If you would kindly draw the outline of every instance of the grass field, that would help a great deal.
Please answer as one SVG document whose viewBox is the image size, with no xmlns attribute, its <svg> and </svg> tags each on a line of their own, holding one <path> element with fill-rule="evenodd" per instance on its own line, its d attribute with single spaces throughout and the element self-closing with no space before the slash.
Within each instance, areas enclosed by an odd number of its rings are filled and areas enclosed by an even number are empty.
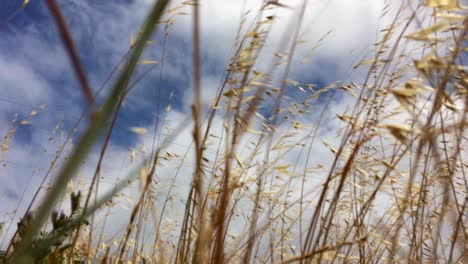
<svg viewBox="0 0 468 264">
<path fill-rule="evenodd" d="M 468 20 L 464 1 L 442 0 L 383 2 L 378 32 L 370 50 L 355 56 L 355 60 L 344 67 L 349 78 L 316 83 L 292 79 L 297 65 L 312 62 L 332 32 L 321 35 L 305 52 L 301 45 L 306 17 L 305 11 L 314 1 L 297 1 L 298 6 L 289 6 L 287 1 L 265 1 L 259 9 L 242 11 L 234 41 L 226 49 L 234 51 L 215 89 L 207 90 L 204 77 L 204 46 L 202 20 L 207 18 L 197 0 L 173 3 L 168 0 L 155 1 L 138 33 L 130 37 L 129 49 L 108 77 L 104 96 L 90 85 L 89 76 L 59 3 L 46 0 L 86 105 L 75 125 L 82 129 L 63 134 L 64 144 L 57 146 L 51 167 L 41 172 L 40 185 L 31 200 L 23 200 L 19 217 L 1 225 L 3 259 L 8 263 L 355 263 L 468 263 L 467 245 L 468 135 L 468 80 L 466 63 Z M 105 166 L 120 165 L 106 156 L 115 124 L 135 86 L 147 77 L 150 68 L 156 65 L 162 70 L 165 65 L 164 54 L 173 47 L 165 45 L 172 26 L 182 15 L 189 19 L 190 48 L 191 86 L 183 114 L 172 109 L 172 93 L 167 101 L 158 97 L 154 114 L 158 119 L 153 127 L 126 127 L 138 136 L 141 149 L 134 147 L 128 153 L 135 161 L 123 177 L 102 179 L 101 172 Z M 34 121 L 13 120 L 9 130 L 2 128 L 2 153 L 8 152 L 8 142 L 15 138 L 16 128 Z M 157 49 L 163 56 L 156 61 L 146 57 L 145 49 Z M 276 19 L 277 11 L 292 13 L 290 21 Z M 163 41 L 150 46 L 154 33 Z M 84 173 L 90 179 L 84 184 L 77 184 Z M 319 69 L 311 69 L 307 74 L 316 75 Z M 285 29 L 283 34 L 278 33 L 277 26 Z M 31 120 L 38 112 L 30 112 Z"/>
</svg>

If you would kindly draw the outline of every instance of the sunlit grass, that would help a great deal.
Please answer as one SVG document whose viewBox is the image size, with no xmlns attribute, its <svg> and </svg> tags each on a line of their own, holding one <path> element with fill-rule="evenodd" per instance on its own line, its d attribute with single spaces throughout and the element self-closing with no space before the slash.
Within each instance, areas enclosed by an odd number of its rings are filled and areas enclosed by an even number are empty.
<svg viewBox="0 0 468 264">
<path fill-rule="evenodd" d="M 468 81 L 463 60 L 468 22 L 465 9 L 452 1 L 431 1 L 413 8 L 403 2 L 390 24 L 383 27 L 370 56 L 350 67 L 355 71 L 366 69 L 366 74 L 359 83 L 337 80 L 322 86 L 290 80 L 291 64 L 312 60 L 317 45 L 326 45 L 327 32 L 304 58 L 295 58 L 306 2 L 297 11 L 297 20 L 284 37 L 293 41 L 282 41 L 281 52 L 266 55 L 262 52 L 268 44 L 268 35 L 278 21 L 268 13 L 269 9 L 287 8 L 275 1 L 265 4 L 258 12 L 253 25 L 240 24 L 233 55 L 213 102 L 208 106 L 203 105 L 201 95 L 203 91 L 200 51 L 198 1 L 188 1 L 166 10 L 169 1 L 159 0 L 154 6 L 123 60 L 111 91 L 99 107 L 90 102 L 84 116 L 89 115 L 89 124 L 68 158 L 62 158 L 60 149 L 55 160 L 64 160 L 61 169 L 43 198 L 23 216 L 7 250 L 7 260 L 13 263 L 90 261 L 108 263 L 188 263 L 251 263 L 392 262 L 415 263 L 425 262 L 462 263 L 466 260 L 466 183 Z M 165 119 L 152 131 L 142 127 L 127 128 L 139 135 L 153 138 L 153 144 L 146 147 L 145 157 L 125 178 L 118 180 L 110 191 L 99 191 L 100 173 L 107 146 L 122 104 L 137 79 L 132 77 L 136 67 L 151 67 L 157 61 L 140 58 L 154 30 L 159 27 L 167 39 L 169 26 L 177 19 L 179 12 L 193 13 L 193 76 L 194 98 L 190 114 L 176 127 L 170 127 L 166 119 L 172 114 L 170 104 L 166 105 Z M 103 238 L 106 225 L 113 225 L 108 212 L 121 209 L 115 200 L 126 196 L 120 192 L 131 187 L 132 181 L 139 181 L 138 197 L 130 203 L 128 224 L 109 240 Z M 102 146 L 91 184 L 72 191 L 69 184 L 98 141 Z M 184 153 L 174 153 L 170 148 L 179 136 L 192 135 L 192 146 L 184 146 Z M 69 212 L 56 211 L 58 200 L 69 199 Z M 13 125 L 2 143 L 2 152 L 8 151 L 8 140 L 16 133 Z M 343 113 L 332 112 L 333 105 L 342 102 L 351 102 Z M 259 60 L 271 60 L 270 68 L 264 71 L 256 69 Z M 426 14 L 424 27 L 419 23 L 417 14 Z M 26 119 L 11 122 L 18 125 L 29 125 L 30 121 Z M 187 178 L 187 186 L 176 185 L 181 177 Z M 292 89 L 301 96 L 292 96 L 287 89 Z M 62 25 L 62 36 L 67 34 L 66 25 Z M 75 51 L 66 44 L 71 58 Z M 179 189 L 188 191 L 176 198 Z M 130 155 L 134 159 L 137 151 L 132 149 Z M 382 16 L 387 13 L 389 6 L 385 5 Z M 89 89 L 82 85 L 84 97 Z M 332 157 L 327 163 L 321 155 Z M 417 30 L 411 30 L 413 24 L 420 25 Z M 191 174 L 180 172 L 187 167 Z M 104 133 L 103 143 L 97 140 Z M 154 144 L 159 136 L 162 143 Z M 31 112 L 32 120 L 38 112 Z"/>
</svg>

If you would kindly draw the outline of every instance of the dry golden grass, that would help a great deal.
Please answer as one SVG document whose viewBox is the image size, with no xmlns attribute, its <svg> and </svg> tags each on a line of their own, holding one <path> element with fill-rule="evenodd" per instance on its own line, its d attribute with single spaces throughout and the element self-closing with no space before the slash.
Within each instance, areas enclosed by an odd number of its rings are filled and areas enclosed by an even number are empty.
<svg viewBox="0 0 468 264">
<path fill-rule="evenodd" d="M 382 30 L 371 57 L 354 65 L 353 72 L 367 67 L 367 74 L 361 83 L 347 83 L 341 79 L 322 87 L 289 80 L 306 3 L 297 10 L 297 23 L 291 25 L 288 37 L 293 41 L 283 41 L 280 49 L 288 52 L 271 54 L 271 68 L 264 72 L 256 71 L 256 64 L 275 20 L 267 11 L 271 8 L 286 8 L 276 1 L 269 2 L 259 11 L 252 25 L 239 24 L 245 34 L 236 36 L 235 50 L 225 76 L 209 109 L 203 109 L 202 97 L 198 0 L 185 2 L 162 13 L 168 1 L 158 1 L 137 39 L 132 39 L 129 53 L 123 58 L 120 75 L 113 91 L 102 108 L 95 107 L 78 60 L 72 60 L 89 105 L 92 121 L 75 151 L 38 210 L 28 209 L 8 247 L 7 258 L 11 263 L 28 263 L 37 259 L 47 263 L 73 263 L 77 260 L 108 263 L 316 263 L 328 262 L 349 263 L 423 263 L 464 263 L 468 261 L 466 253 L 467 137 L 468 78 L 463 59 L 466 47 L 468 24 L 465 7 L 461 7 L 454 1 L 431 0 L 412 9 L 403 1 L 391 24 Z M 117 183 L 110 193 L 98 192 L 102 162 L 121 104 L 133 85 L 129 80 L 138 62 L 146 67 L 156 62 L 139 58 L 155 26 L 162 27 L 165 33 L 181 11 L 193 13 L 193 77 L 194 97 L 191 115 L 180 126 L 165 133 L 164 143 L 148 146 L 150 154 L 127 178 Z M 100 132 L 106 134 L 91 185 L 63 195 L 70 198 L 70 214 L 52 210 Z M 130 182 L 140 179 L 139 197 L 133 203 L 127 226 L 110 240 L 105 240 L 104 227 L 110 224 L 106 214 L 98 219 L 94 217 L 98 210 L 110 212 L 117 206 L 113 201 Z M 341 122 L 338 131 L 325 131 L 339 138 L 338 145 L 322 139 L 337 94 L 351 99 L 350 110 L 335 117 Z M 166 151 L 183 128 L 192 125 L 193 145 L 180 154 Z M 65 22 L 60 20 L 60 9 L 49 0 L 71 58 L 77 58 Z M 176 186 L 181 168 L 193 168 L 190 186 Z M 416 22 L 418 12 L 427 13 L 430 24 L 415 31 L 409 30 Z M 136 133 L 155 137 L 166 129 L 161 125 L 152 132 L 142 128 L 130 128 Z M 170 184 L 162 184 L 158 175 L 163 166 L 170 166 L 174 175 L 167 175 Z M 334 157 L 330 164 L 321 164 L 318 148 L 325 148 Z M 176 199 L 185 199 L 183 214 L 167 212 L 177 210 Z M 38 233 L 52 214 L 52 227 L 44 233 Z M 287 88 L 297 89 L 302 97 L 288 97 Z M 324 35 L 304 60 L 310 60 L 316 47 L 327 40 Z M 184 197 L 174 197 L 176 188 L 188 189 Z M 101 124 L 109 121 L 111 125 L 105 128 Z M 2 146 L 8 146 L 8 134 Z M 186 162 L 192 154 L 194 163 Z M 170 115 L 170 104 L 164 116 Z"/>
</svg>

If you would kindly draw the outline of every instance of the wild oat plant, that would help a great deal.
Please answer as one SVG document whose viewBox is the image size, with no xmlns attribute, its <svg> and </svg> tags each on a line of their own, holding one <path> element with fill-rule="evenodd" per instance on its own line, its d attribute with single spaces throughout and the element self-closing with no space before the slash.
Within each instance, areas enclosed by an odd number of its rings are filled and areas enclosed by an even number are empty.
<svg viewBox="0 0 468 264">
<path fill-rule="evenodd" d="M 98 93 L 91 88 L 60 7 L 54 0 L 47 0 L 48 5 L 88 105 L 78 123 L 89 122 L 66 158 L 63 143 L 28 208 L 19 222 L 2 224 L 2 228 L 17 228 L 15 235 L 5 238 L 8 242 L 2 261 L 10 263 L 360 263 L 467 263 L 467 140 L 468 78 L 465 60 L 468 24 L 466 6 L 451 0 L 401 1 L 389 24 L 381 26 L 373 51 L 350 67 L 349 73 L 365 77 L 332 82 L 323 86 L 290 80 L 292 65 L 298 61 L 297 53 L 304 14 L 308 1 L 294 9 L 278 1 L 265 2 L 250 24 L 241 18 L 231 58 L 213 101 L 208 105 L 201 102 L 204 89 L 202 81 L 200 6 L 197 0 L 174 4 L 167 0 L 156 1 L 138 34 L 131 38 L 129 50 L 108 78 L 114 80 L 110 91 L 99 106 L 93 101 Z M 108 190 L 99 189 L 100 175 L 109 139 L 126 97 L 143 76 L 133 76 L 137 67 L 149 67 L 154 61 L 141 58 L 144 49 L 165 48 L 147 45 L 155 30 L 168 39 L 171 26 L 182 13 L 192 18 L 193 103 L 190 107 L 192 113 L 175 126 L 168 124 L 169 102 L 158 126 L 152 132 L 136 126 L 132 131 L 153 138 L 153 144 L 146 147 L 146 157 Z M 136 199 L 131 202 L 125 226 L 111 236 L 103 230 L 113 222 L 110 211 L 121 210 L 118 200 L 124 199 L 127 188 L 138 189 Z M 88 185 L 70 187 L 84 161 L 96 146 L 100 149 L 92 180 Z M 268 37 L 279 23 L 273 13 L 286 8 L 295 14 L 279 44 L 273 52 Z M 192 144 L 177 153 L 169 150 L 183 131 L 190 131 Z M 339 114 L 334 111 L 337 97 L 349 103 Z M 60 161 L 59 173 L 52 179 L 48 179 L 53 167 Z M 16 132 L 13 128 L 4 137 L 3 147 Z M 332 155 L 330 162 L 322 165 L 320 155 Z M 386 3 L 381 16 L 389 13 L 390 3 Z M 270 63 L 260 70 L 259 58 Z M 335 122 L 338 130 L 329 130 L 329 122 Z M 315 45 L 327 45 L 325 36 Z M 304 59 L 313 59 L 314 53 L 310 51 Z M 185 177 L 185 187 L 180 184 L 180 177 Z M 66 144 L 75 130 L 66 137 Z"/>
</svg>

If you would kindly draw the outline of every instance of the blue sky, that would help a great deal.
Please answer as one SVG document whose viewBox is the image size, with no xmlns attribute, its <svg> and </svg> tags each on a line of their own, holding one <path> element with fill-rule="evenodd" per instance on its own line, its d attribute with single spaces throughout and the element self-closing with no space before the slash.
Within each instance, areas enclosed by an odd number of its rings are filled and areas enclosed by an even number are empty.
<svg viewBox="0 0 468 264">
<path fill-rule="evenodd" d="M 85 103 L 52 19 L 43 1 L 32 0 L 0 29 L 0 133 L 4 137 L 12 126 L 17 129 L 9 143 L 9 150 L 1 154 L 0 181 L 0 199 L 8 202 L 0 207 L 0 213 L 11 212 L 22 197 L 27 201 L 47 169 L 56 151 L 84 109 Z M 379 20 L 384 1 L 378 0 L 346 1 L 310 1 L 300 38 L 307 41 L 298 47 L 296 62 L 293 66 L 290 79 L 322 86 L 337 80 L 344 82 L 360 80 L 361 74 L 349 75 L 353 65 L 368 54 L 378 34 L 378 27 L 388 22 L 392 13 Z M 171 103 L 172 111 L 168 114 L 166 123 L 174 125 L 189 113 L 192 92 L 191 81 L 191 36 L 190 15 L 176 15 L 174 24 L 170 26 L 162 78 L 159 78 L 160 66 L 155 66 L 127 97 L 113 134 L 107 162 L 108 172 L 121 172 L 130 166 L 129 147 L 137 148 L 152 137 L 144 138 L 131 132 L 128 127 L 147 127 L 150 132 L 155 125 L 155 106 L 160 88 L 161 115 L 167 107 L 170 93 L 174 93 Z M 59 4 L 71 29 L 81 59 L 93 89 L 97 91 L 110 72 L 129 48 L 131 35 L 136 34 L 152 0 L 116 1 L 61 0 Z M 232 45 L 242 11 L 242 1 L 216 0 L 202 1 L 202 82 L 204 103 L 208 106 L 224 73 L 232 51 Z M 279 22 L 272 31 L 269 41 L 258 62 L 257 69 L 268 69 L 268 64 L 284 32 L 288 33 L 287 22 L 297 14 L 294 10 L 275 10 Z M 154 38 L 154 43 L 148 47 L 143 59 L 160 61 L 163 35 L 160 27 Z M 5 19 L 21 5 L 20 0 L 5 0 L 4 8 L 0 8 L 0 18 Z M 332 31 L 307 64 L 298 63 L 328 31 Z M 346 101 L 338 95 L 329 116 L 333 117 L 336 112 L 345 109 Z M 250 10 L 254 14 L 262 1 L 246 1 L 245 11 Z M 182 149 L 190 144 L 189 132 L 183 140 L 177 141 Z M 286 94 L 296 99 L 302 96 L 294 87 Z M 140 65 L 135 76 L 142 74 L 151 65 Z M 317 108 L 326 101 L 326 97 L 320 99 Z M 86 120 L 79 126 L 79 131 L 85 127 Z M 186 7 L 180 10 L 189 14 L 190 10 Z M 313 122 L 315 113 L 311 113 L 309 121 Z M 301 1 L 292 1 L 290 5 L 295 6 Z M 29 124 L 19 125 L 22 120 L 27 120 Z M 106 88 L 97 101 L 102 101 Z M 11 122 L 17 113 L 16 123 Z M 173 2 L 172 7 L 179 5 Z"/>
</svg>

